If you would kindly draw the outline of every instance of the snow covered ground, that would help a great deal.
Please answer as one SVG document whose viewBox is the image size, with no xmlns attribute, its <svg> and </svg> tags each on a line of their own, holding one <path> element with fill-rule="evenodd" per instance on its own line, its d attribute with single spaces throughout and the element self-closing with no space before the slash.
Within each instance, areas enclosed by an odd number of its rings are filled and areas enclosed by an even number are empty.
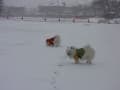
<svg viewBox="0 0 120 90">
<path fill-rule="evenodd" d="M 107 24 L 75 23 L 69 22 L 65 23 L 61 23 L 39 22 L 31 22 L 19 21 L 5 20 L 1 20 L 0 23 L 0 90 L 119 90 L 120 88 L 120 40 L 119 42 L 120 34 L 120 24 Z M 96 50 L 96 54 L 92 64 L 90 65 L 84 63 L 82 64 L 74 64 L 72 59 L 68 58 L 65 53 L 66 46 L 72 46 L 81 47 L 87 44 L 90 44 Z M 61 37 L 61 47 L 56 48 L 46 47 L 45 42 L 45 38 L 49 36 L 55 34 L 59 34 Z"/>
</svg>

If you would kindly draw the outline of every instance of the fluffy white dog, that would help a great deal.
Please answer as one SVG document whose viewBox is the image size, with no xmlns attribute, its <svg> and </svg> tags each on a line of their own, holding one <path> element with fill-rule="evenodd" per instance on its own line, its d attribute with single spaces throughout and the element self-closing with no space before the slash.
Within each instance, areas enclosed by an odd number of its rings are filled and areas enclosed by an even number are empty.
<svg viewBox="0 0 120 90">
<path fill-rule="evenodd" d="M 89 45 L 87 45 L 81 48 L 75 48 L 74 46 L 68 47 L 67 46 L 66 53 L 68 57 L 69 55 L 69 57 L 74 59 L 75 64 L 79 63 L 79 60 L 86 60 L 86 63 L 91 64 L 93 59 L 95 55 L 95 50 Z"/>
</svg>

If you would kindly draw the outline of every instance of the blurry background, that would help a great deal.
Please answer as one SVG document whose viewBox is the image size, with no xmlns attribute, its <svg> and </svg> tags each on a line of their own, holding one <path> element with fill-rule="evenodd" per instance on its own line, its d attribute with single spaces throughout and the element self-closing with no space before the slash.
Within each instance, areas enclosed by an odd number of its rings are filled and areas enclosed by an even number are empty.
<svg viewBox="0 0 120 90">
<path fill-rule="evenodd" d="M 84 18 L 97 17 L 101 17 L 107 19 L 119 18 L 120 16 L 120 0 L 0 0 L 0 14 L 1 16 L 9 18 L 10 17 L 21 17 L 23 20 L 23 17 L 39 17 L 46 18 L 44 17 L 59 18 L 74 18 L 72 17 L 79 18 Z"/>
</svg>

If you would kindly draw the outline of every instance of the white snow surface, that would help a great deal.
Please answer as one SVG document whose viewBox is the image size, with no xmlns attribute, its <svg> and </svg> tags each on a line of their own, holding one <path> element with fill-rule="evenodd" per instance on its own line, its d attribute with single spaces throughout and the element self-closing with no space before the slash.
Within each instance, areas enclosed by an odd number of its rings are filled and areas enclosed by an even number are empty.
<svg viewBox="0 0 120 90">
<path fill-rule="evenodd" d="M 68 22 L 66 23 L 60 23 L 56 22 L 52 23 L 48 22 L 34 22 L 20 21 L 4 20 L 0 20 L 0 90 L 120 90 L 120 39 L 119 41 L 120 35 L 120 24 L 109 24 L 77 23 Z M 90 44 L 94 48 L 96 52 L 95 57 L 91 65 L 89 65 L 83 62 L 82 64 L 74 64 L 73 60 L 68 58 L 66 55 L 65 50 L 67 46 L 71 46 L 82 47 L 87 44 Z M 54 35 L 57 34 L 61 36 L 61 47 L 47 47 L 45 44 L 45 39 L 50 36 Z"/>
</svg>

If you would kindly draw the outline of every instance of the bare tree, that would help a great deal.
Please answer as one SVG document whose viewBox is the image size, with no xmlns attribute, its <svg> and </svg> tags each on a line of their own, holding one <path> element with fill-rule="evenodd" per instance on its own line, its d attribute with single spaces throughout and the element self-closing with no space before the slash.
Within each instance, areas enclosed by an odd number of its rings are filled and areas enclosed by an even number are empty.
<svg viewBox="0 0 120 90">
<path fill-rule="evenodd" d="M 2 12 L 3 6 L 3 0 L 0 0 L 0 17 Z"/>
<path fill-rule="evenodd" d="M 112 19 L 118 16 L 118 15 L 120 8 L 120 1 L 116 0 L 94 0 L 92 4 L 93 8 L 94 6 L 95 12 L 96 12 L 100 10 L 101 11 L 103 12 L 103 15 L 102 16 L 107 19 Z M 99 10 L 98 10 L 98 9 L 99 9 Z"/>
<path fill-rule="evenodd" d="M 62 2 L 62 6 L 66 7 L 66 2 Z"/>
<path fill-rule="evenodd" d="M 80 16 L 78 15 L 82 8 L 83 8 L 82 5 L 77 5 L 79 6 L 72 6 L 71 9 L 72 7 L 72 12 L 74 16 Z"/>
</svg>

